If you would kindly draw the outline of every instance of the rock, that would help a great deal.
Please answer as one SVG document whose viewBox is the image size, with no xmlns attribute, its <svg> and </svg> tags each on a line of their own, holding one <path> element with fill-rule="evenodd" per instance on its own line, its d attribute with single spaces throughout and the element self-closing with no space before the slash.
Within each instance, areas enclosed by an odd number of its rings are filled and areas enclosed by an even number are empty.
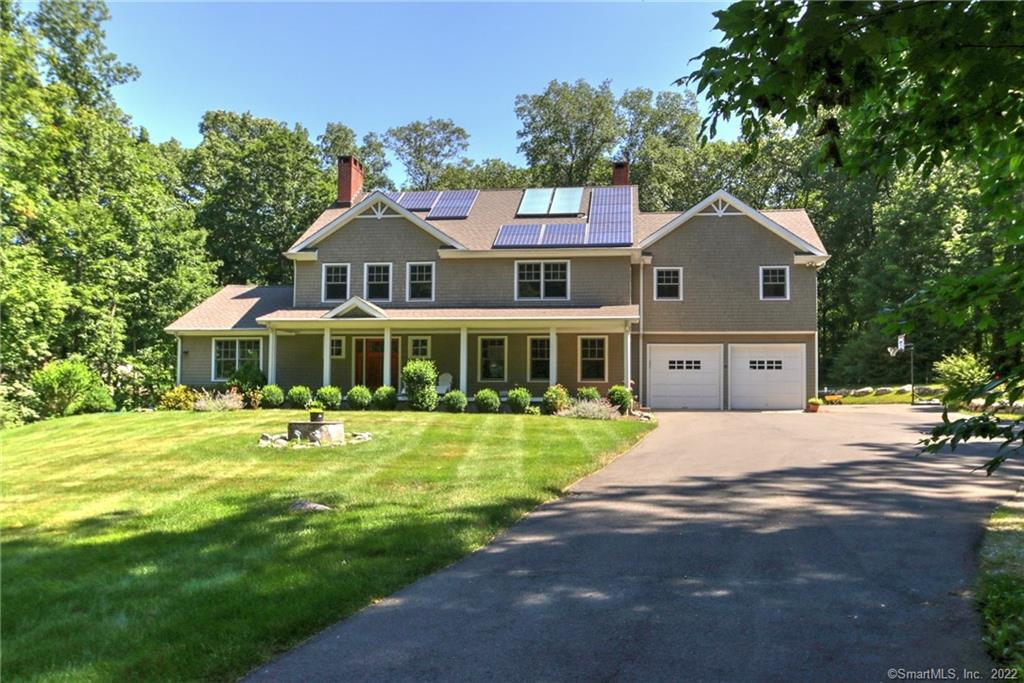
<svg viewBox="0 0 1024 683">
<path fill-rule="evenodd" d="M 906 394 L 911 392 L 912 386 L 908 384 L 901 386 L 895 390 L 895 394 Z"/>
<path fill-rule="evenodd" d="M 895 389 L 891 387 L 880 387 L 875 390 L 875 395 L 885 395 L 893 393 Z"/>
<path fill-rule="evenodd" d="M 371 433 L 357 433 L 353 432 L 348 435 L 348 443 L 359 443 L 371 440 L 372 436 Z"/>
<path fill-rule="evenodd" d="M 852 390 L 849 395 L 856 397 L 865 396 L 869 395 L 875 392 L 872 387 L 864 387 L 858 389 Z"/>
<path fill-rule="evenodd" d="M 945 393 L 945 390 L 943 388 L 935 387 L 922 386 L 916 388 L 915 391 L 916 395 L 924 397 L 932 396 L 936 396 Z"/>
<path fill-rule="evenodd" d="M 295 512 L 323 512 L 330 511 L 334 508 L 325 505 L 309 501 L 300 500 L 294 502 L 289 506 L 289 510 Z"/>
<path fill-rule="evenodd" d="M 332 424 L 326 424 L 310 434 L 310 442 L 320 445 L 341 445 L 345 443 L 345 435 L 343 423 L 334 423 Z"/>
<path fill-rule="evenodd" d="M 833 391 L 832 394 L 844 397 L 850 395 L 850 390 L 848 389 L 842 388 L 844 389 L 838 389 Z"/>
<path fill-rule="evenodd" d="M 983 411 L 985 407 L 985 403 L 984 399 L 980 398 L 976 398 L 971 400 L 968 406 L 970 410 L 978 412 Z"/>
</svg>

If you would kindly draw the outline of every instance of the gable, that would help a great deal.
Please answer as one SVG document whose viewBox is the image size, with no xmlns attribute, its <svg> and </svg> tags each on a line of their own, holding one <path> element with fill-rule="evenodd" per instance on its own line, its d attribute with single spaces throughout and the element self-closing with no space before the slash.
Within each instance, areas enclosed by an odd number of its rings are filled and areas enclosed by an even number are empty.
<svg viewBox="0 0 1024 683">
<path fill-rule="evenodd" d="M 323 315 L 322 318 L 384 318 L 388 317 L 386 312 L 378 306 L 358 296 L 354 296 Z"/>
<path fill-rule="evenodd" d="M 642 248 L 648 247 L 698 216 L 719 218 L 745 216 L 767 230 L 790 244 L 799 251 L 824 257 L 825 253 L 819 248 L 781 225 L 766 215 L 756 210 L 724 190 L 718 190 L 641 241 L 639 245 Z M 723 240 L 723 246 L 727 246 L 727 242 Z"/>
</svg>

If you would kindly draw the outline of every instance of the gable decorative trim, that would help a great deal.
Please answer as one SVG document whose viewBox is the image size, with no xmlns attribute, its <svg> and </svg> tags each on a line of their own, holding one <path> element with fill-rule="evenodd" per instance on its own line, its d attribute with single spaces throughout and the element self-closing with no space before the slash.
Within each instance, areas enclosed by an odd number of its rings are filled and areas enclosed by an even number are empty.
<svg viewBox="0 0 1024 683">
<path fill-rule="evenodd" d="M 672 220 L 640 242 L 639 247 L 646 248 L 669 234 L 695 216 L 700 215 L 722 216 L 727 215 L 745 215 L 802 251 L 820 257 L 826 256 L 823 252 L 725 190 L 720 189 L 696 204 L 684 213 Z M 729 210 L 734 208 L 735 212 Z"/>
<path fill-rule="evenodd" d="M 359 296 L 353 296 L 343 303 L 328 312 L 321 317 L 325 319 L 340 317 L 354 310 L 359 310 L 365 312 L 369 317 L 382 319 L 388 317 L 387 313 L 383 309 Z"/>
<path fill-rule="evenodd" d="M 378 219 L 393 215 L 404 218 L 445 244 L 456 249 L 466 249 L 463 245 L 385 195 L 378 190 L 373 192 L 354 206 L 287 251 L 286 255 L 298 252 L 313 246 L 322 241 L 355 218 L 362 217 L 365 212 L 372 211 L 372 217 Z M 389 208 L 394 214 L 386 213 Z"/>
</svg>

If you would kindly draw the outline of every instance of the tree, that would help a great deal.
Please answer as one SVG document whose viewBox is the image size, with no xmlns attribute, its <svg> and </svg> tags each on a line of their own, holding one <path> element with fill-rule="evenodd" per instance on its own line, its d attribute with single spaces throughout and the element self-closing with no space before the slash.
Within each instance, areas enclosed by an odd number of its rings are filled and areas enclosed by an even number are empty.
<svg viewBox="0 0 1024 683">
<path fill-rule="evenodd" d="M 298 235 L 335 197 L 334 187 L 320 165 L 320 154 L 302 126 L 288 127 L 283 123 L 245 113 L 210 111 L 205 114 L 200 125 L 203 140 L 186 159 L 184 173 L 191 198 L 197 207 L 196 224 L 208 234 L 208 251 L 222 262 L 217 274 L 220 283 L 251 282 L 271 284 L 289 282 L 293 272 L 281 255 Z"/>
<path fill-rule="evenodd" d="M 700 68 L 678 82 L 694 84 L 711 99 L 711 112 L 704 124 L 713 135 L 718 118 L 740 116 L 743 133 L 755 144 L 765 135 L 769 120 L 778 116 L 786 125 L 815 126 L 821 155 L 854 176 L 865 174 L 881 178 L 907 166 L 926 175 L 952 160 L 976 166 L 981 205 L 997 235 L 992 266 L 977 273 L 955 272 L 919 292 L 893 323 L 909 331 L 914 313 L 921 312 L 937 323 L 963 326 L 972 319 L 981 330 L 997 330 L 997 377 L 954 401 L 983 395 L 990 403 L 1003 394 L 1012 402 L 1024 396 L 1024 319 L 1018 314 L 998 323 L 994 310 L 1024 311 L 1024 269 L 1020 268 L 1024 230 L 1024 139 L 1019 135 L 1024 109 L 1019 87 L 1023 83 L 1024 9 L 1019 3 L 770 3 L 738 2 L 715 13 L 726 44 L 702 52 Z M 1001 426 L 985 415 L 951 423 L 945 415 L 927 448 L 931 450 L 977 436 L 1004 438 L 1004 449 L 986 465 L 990 472 L 1024 446 L 1024 420 Z"/>
<path fill-rule="evenodd" d="M 499 159 L 487 159 L 477 162 L 464 158 L 459 163 L 445 165 L 433 186 L 437 189 L 494 189 L 528 187 L 534 184 L 532 170 L 519 167 Z"/>
<path fill-rule="evenodd" d="M 394 152 L 406 169 L 408 190 L 422 190 L 432 188 L 445 164 L 455 158 L 468 148 L 469 133 L 449 119 L 429 118 L 425 121 L 414 121 L 406 125 L 389 129 L 384 137 L 384 145 Z"/>
<path fill-rule="evenodd" d="M 551 81 L 543 92 L 535 95 L 519 94 L 515 101 L 515 112 L 522 126 L 516 134 L 521 141 L 518 150 L 525 154 L 530 167 L 538 174 L 537 182 L 550 186 L 571 186 L 588 184 L 597 169 L 616 146 L 622 132 L 622 124 L 616 112 L 616 101 L 608 80 L 595 87 L 581 79 L 574 83 Z"/>
<path fill-rule="evenodd" d="M 370 132 L 363 136 L 362 144 L 357 144 L 355 132 L 348 126 L 335 122 L 328 122 L 324 133 L 317 138 L 323 167 L 330 173 L 332 183 L 337 181 L 337 160 L 339 156 L 354 155 L 361 161 L 364 171 L 364 187 L 369 190 L 377 189 L 388 190 L 396 189 L 393 182 L 385 173 L 390 164 L 386 157 L 383 142 L 376 133 Z"/>
</svg>

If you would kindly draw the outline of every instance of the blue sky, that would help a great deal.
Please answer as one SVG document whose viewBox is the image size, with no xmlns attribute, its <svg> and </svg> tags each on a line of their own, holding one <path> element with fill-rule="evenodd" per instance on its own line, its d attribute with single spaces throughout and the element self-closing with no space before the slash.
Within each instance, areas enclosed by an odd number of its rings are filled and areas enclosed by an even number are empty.
<svg viewBox="0 0 1024 683">
<path fill-rule="evenodd" d="M 243 111 L 305 126 L 315 139 L 328 121 L 341 121 L 361 134 L 432 116 L 451 118 L 471 133 L 469 156 L 476 159 L 495 157 L 518 162 L 514 100 L 516 94 L 540 92 L 551 79 L 600 81 L 609 78 L 616 93 L 635 86 L 674 90 L 671 81 L 694 68 L 687 60 L 719 41 L 711 14 L 721 3 L 657 4 L 409 4 L 113 3 L 106 30 L 109 48 L 142 70 L 139 81 L 116 88 L 118 103 L 159 142 L 174 136 L 190 147 L 199 142 L 198 121 L 209 108 Z M 734 138 L 737 126 L 726 123 L 718 137 Z"/>
</svg>

